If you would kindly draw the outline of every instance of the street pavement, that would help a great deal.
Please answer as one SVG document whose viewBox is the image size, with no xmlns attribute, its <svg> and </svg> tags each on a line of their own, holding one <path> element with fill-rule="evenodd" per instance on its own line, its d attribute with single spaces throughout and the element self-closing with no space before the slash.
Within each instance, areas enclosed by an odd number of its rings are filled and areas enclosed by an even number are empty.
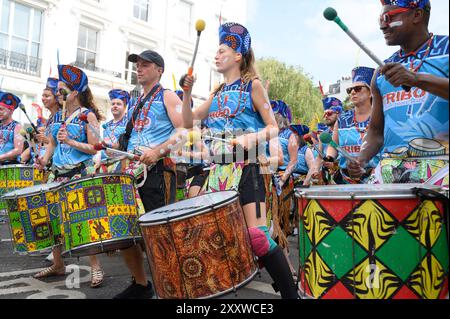
<svg viewBox="0 0 450 319">
<path fill-rule="evenodd" d="M 65 258 L 66 270 L 66 276 L 49 278 L 37 280 L 32 277 L 37 272 L 52 264 L 44 259 L 48 255 L 36 256 L 20 256 L 13 253 L 12 244 L 8 224 L 0 224 L 0 299 L 110 299 L 130 285 L 131 277 L 119 253 L 114 254 L 113 256 L 99 255 L 100 261 L 105 272 L 105 280 L 101 287 L 94 289 L 90 287 L 90 270 L 88 257 L 76 258 Z M 232 293 L 221 297 L 219 299 L 237 300 L 254 299 L 280 299 L 279 293 L 275 293 L 271 285 L 272 281 L 264 268 L 247 286 L 238 289 L 237 294 Z M 290 258 L 296 270 L 298 268 L 298 237 L 290 236 Z M 151 277 L 147 259 L 144 259 L 147 274 Z"/>
</svg>

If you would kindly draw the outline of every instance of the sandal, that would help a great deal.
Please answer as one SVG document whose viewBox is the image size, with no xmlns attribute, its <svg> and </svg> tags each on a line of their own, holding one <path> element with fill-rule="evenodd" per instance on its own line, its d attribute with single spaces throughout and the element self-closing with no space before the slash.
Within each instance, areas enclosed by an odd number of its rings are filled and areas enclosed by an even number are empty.
<svg viewBox="0 0 450 319">
<path fill-rule="evenodd" d="M 65 270 L 65 266 L 63 266 L 63 268 L 56 269 L 54 265 L 50 267 L 49 267 L 38 273 L 33 276 L 36 279 L 51 277 L 56 276 L 64 276 L 66 272 Z"/>
<path fill-rule="evenodd" d="M 91 268 L 91 287 L 94 288 L 99 287 L 103 282 L 104 277 L 104 273 L 102 269 L 101 268 L 95 269 L 97 268 Z"/>
</svg>

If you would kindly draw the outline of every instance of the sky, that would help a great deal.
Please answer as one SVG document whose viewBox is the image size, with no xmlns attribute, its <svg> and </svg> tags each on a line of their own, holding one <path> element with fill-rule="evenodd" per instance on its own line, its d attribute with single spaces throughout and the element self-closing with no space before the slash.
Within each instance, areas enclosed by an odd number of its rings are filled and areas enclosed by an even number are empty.
<svg viewBox="0 0 450 319">
<path fill-rule="evenodd" d="M 336 23 L 326 20 L 323 16 L 323 11 L 330 6 L 336 9 L 340 18 L 363 43 L 382 60 L 388 59 L 399 47 L 388 47 L 385 43 L 382 33 L 379 29 L 378 18 L 381 11 L 380 0 L 248 0 L 248 21 L 247 26 L 252 37 L 252 44 L 257 58 L 274 58 L 289 65 L 302 67 L 305 73 L 311 77 L 317 86 L 319 81 L 326 87 L 345 76 L 350 76 L 352 69 L 357 66 L 377 67 L 375 63 L 340 29 Z M 431 0 L 432 10 L 429 30 L 435 34 L 449 35 L 449 0 Z"/>
</svg>

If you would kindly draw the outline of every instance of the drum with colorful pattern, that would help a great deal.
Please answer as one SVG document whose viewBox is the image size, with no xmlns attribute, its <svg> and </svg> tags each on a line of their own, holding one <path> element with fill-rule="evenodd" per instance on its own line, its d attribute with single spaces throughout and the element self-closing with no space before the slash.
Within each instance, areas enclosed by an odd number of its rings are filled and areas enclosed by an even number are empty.
<svg viewBox="0 0 450 319">
<path fill-rule="evenodd" d="M 448 298 L 449 253 L 448 236 L 448 205 L 445 197 L 439 194 L 441 188 L 422 184 L 377 185 L 328 186 L 297 190 L 299 214 L 300 287 L 304 296 L 323 299 L 433 299 Z"/>
<path fill-rule="evenodd" d="M 45 179 L 44 173 L 36 169 L 32 166 L 26 165 L 8 165 L 0 167 L 0 214 L 2 211 L 6 213 L 7 207 L 5 202 L 1 198 L 5 194 L 13 191 L 19 189 L 30 187 L 41 184 L 46 182 Z"/>
<path fill-rule="evenodd" d="M 217 297 L 236 290 L 251 281 L 258 271 L 252 251 L 244 216 L 239 203 L 238 192 L 228 191 L 204 195 L 167 206 L 144 215 L 139 220 L 154 284 L 158 297 L 164 299 L 189 299 Z"/>
<path fill-rule="evenodd" d="M 40 185 L 14 191 L 7 194 L 3 197 L 8 207 L 8 212 L 11 232 L 13 241 L 14 251 L 21 254 L 29 254 L 40 253 L 49 250 L 59 243 L 61 235 L 60 226 L 60 218 L 62 211 L 61 201 L 65 200 L 60 195 L 58 191 L 61 183 L 50 183 L 52 184 Z"/>
<path fill-rule="evenodd" d="M 138 216 L 136 194 L 133 177 L 125 174 L 101 174 L 80 179 L 63 184 L 61 188 L 65 194 L 65 200 L 63 204 L 63 212 L 61 230 L 65 240 L 63 248 L 63 255 L 78 256 L 93 255 L 115 250 L 128 248 L 142 240 L 138 225 Z"/>
</svg>

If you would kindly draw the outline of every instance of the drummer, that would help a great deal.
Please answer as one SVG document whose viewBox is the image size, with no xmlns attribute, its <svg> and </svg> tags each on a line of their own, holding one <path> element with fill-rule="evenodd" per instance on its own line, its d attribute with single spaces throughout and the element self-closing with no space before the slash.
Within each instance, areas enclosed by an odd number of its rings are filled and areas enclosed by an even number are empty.
<svg viewBox="0 0 450 319">
<path fill-rule="evenodd" d="M 94 173 L 93 157 L 97 152 L 93 146 L 99 142 L 96 132 L 91 131 L 99 128 L 99 121 L 104 119 L 94 101 L 94 99 L 88 84 L 88 78 L 82 70 L 70 65 L 59 65 L 59 78 L 57 95 L 59 103 L 63 105 L 66 99 L 66 108 L 56 113 L 49 138 L 50 142 L 47 147 L 45 155 L 36 160 L 37 167 L 42 170 L 53 160 L 49 182 L 67 182 Z M 65 268 L 61 253 L 61 245 L 53 249 L 54 264 L 35 275 L 35 279 L 54 276 L 61 276 L 65 274 Z M 90 256 L 91 272 L 91 287 L 95 288 L 102 284 L 104 273 L 96 256 Z M 86 115 L 90 125 L 86 125 L 80 118 L 82 114 Z"/>
<path fill-rule="evenodd" d="M 363 141 L 371 121 L 371 115 L 372 111 L 370 83 L 375 70 L 367 67 L 358 67 L 352 70 L 352 86 L 346 89 L 354 108 L 343 113 L 336 122 L 333 132 L 333 139 L 335 143 L 356 159 L 359 154 Z M 369 176 L 378 163 L 378 157 L 373 158 L 367 166 L 363 174 L 351 177 L 347 169 L 348 161 L 342 154 L 339 154 L 339 169 L 333 177 L 335 184 L 361 184 L 366 183 Z M 327 156 L 323 161 L 334 162 L 338 157 L 338 151 L 332 147 L 328 147 Z"/>
<path fill-rule="evenodd" d="M 57 96 L 58 84 L 59 80 L 55 78 L 48 78 L 45 89 L 43 90 L 42 97 L 42 102 L 44 106 L 50 113 L 50 115 L 48 119 L 44 121 L 42 117 L 38 117 L 37 127 L 39 134 L 36 135 L 37 145 L 39 155 L 41 158 L 45 154 L 47 145 L 51 142 L 49 138 L 54 122 L 54 118 L 56 114 L 60 109 L 61 106 L 58 101 Z M 23 162 L 30 162 L 34 164 L 35 152 L 33 147 L 29 147 L 21 156 Z"/>
<path fill-rule="evenodd" d="M 127 115 L 127 110 L 130 99 L 130 94 L 126 91 L 118 89 L 114 89 L 109 92 L 109 96 L 111 103 L 111 112 L 113 116 L 113 120 L 110 121 L 103 125 L 103 142 L 109 147 L 118 142 L 119 137 L 125 132 L 128 120 Z M 97 156 L 96 170 L 99 172 L 105 173 L 117 171 L 120 172 L 121 168 L 117 166 L 122 158 L 102 150 L 99 157 Z"/>
<path fill-rule="evenodd" d="M 185 93 L 183 104 L 183 113 L 184 125 L 188 128 L 192 127 L 194 121 L 207 120 L 208 127 L 218 136 L 236 136 L 230 141 L 236 150 L 236 157 L 229 163 L 217 164 L 215 170 L 210 172 L 207 183 L 214 185 L 221 183 L 221 173 L 229 171 L 229 177 L 234 177 L 233 183 L 227 185 L 227 189 L 239 189 L 241 203 L 249 230 L 252 247 L 254 252 L 265 267 L 281 293 L 282 298 L 298 298 L 297 289 L 283 251 L 271 238 L 267 226 L 266 214 L 264 180 L 260 172 L 260 166 L 250 154 L 254 154 L 256 148 L 266 151 L 266 143 L 273 138 L 278 138 L 278 131 L 277 126 L 268 96 L 256 73 L 254 65 L 255 60 L 252 48 L 250 35 L 245 27 L 236 23 L 228 23 L 221 25 L 219 31 L 220 44 L 215 59 L 218 72 L 224 75 L 225 81 L 209 98 L 206 102 L 193 112 L 190 107 L 189 102 L 193 85 L 193 77 L 185 76 L 184 86 L 189 88 Z M 247 150 L 243 154 L 239 153 L 239 149 Z"/>
<path fill-rule="evenodd" d="M 7 165 L 18 164 L 18 158 L 23 151 L 24 143 L 24 139 L 21 135 L 22 125 L 11 118 L 14 112 L 20 104 L 21 100 L 13 94 L 0 91 L 0 166 Z"/>
<path fill-rule="evenodd" d="M 182 102 L 175 93 L 162 87 L 160 82 L 165 69 L 165 63 L 163 57 L 155 51 L 147 50 L 139 54 L 133 54 L 128 57 L 128 61 L 136 63 L 138 82 L 143 88 L 143 94 L 129 110 L 128 115 L 128 122 L 125 133 L 120 136 L 118 145 L 114 145 L 114 148 L 119 148 L 124 151 L 133 152 L 141 154 L 140 163 L 146 164 L 147 176 L 142 186 L 138 190 L 146 212 L 150 211 L 175 202 L 176 189 L 175 168 L 172 161 L 167 157 L 181 138 L 176 129 L 182 129 Z M 154 293 L 152 285 L 147 279 L 144 266 L 143 252 L 140 245 L 136 245 L 121 251 L 122 255 L 133 278 L 131 285 L 122 292 L 114 297 L 114 299 L 149 299 L 153 297 Z M 130 163 L 130 168 L 137 163 Z"/>
<path fill-rule="evenodd" d="M 399 1 L 383 0 L 382 5 L 382 13 L 380 17 L 380 30 L 384 33 L 387 46 L 401 46 L 399 50 L 386 60 L 386 65 L 377 71 L 372 83 L 373 98 L 373 119 L 359 158 L 359 165 L 350 165 L 349 169 L 355 174 L 363 167 L 381 150 L 383 158 L 369 182 L 378 184 L 399 183 L 421 183 L 426 181 L 441 168 L 445 167 L 448 163 L 449 121 L 449 36 L 430 33 L 428 27 L 431 14 L 431 5 L 429 0 L 409 0 Z M 440 180 L 439 184 L 448 184 L 448 173 L 445 181 Z"/>
</svg>

